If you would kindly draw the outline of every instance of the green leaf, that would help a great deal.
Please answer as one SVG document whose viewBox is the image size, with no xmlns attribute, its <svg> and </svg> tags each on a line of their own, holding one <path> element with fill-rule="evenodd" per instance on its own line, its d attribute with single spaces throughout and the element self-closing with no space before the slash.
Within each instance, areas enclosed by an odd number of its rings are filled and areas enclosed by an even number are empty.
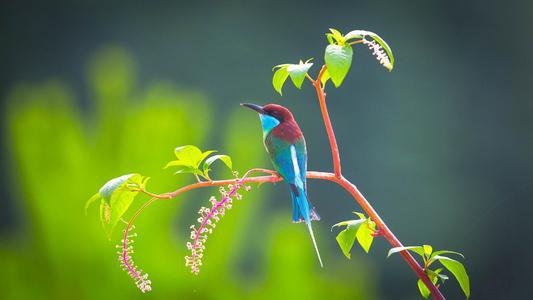
<svg viewBox="0 0 533 300">
<path fill-rule="evenodd" d="M 87 215 L 88 208 L 95 202 L 98 200 L 100 200 L 102 198 L 100 194 L 101 193 L 96 193 L 86 202 L 85 207 L 85 214 Z"/>
<path fill-rule="evenodd" d="M 139 174 L 127 174 L 113 179 L 109 181 L 100 189 L 99 194 L 102 200 L 100 207 L 100 218 L 104 228 L 109 238 L 110 238 L 114 228 L 131 204 L 134 198 L 138 193 L 138 191 L 132 191 L 128 186 L 136 186 L 141 187 L 146 183 L 146 179 Z"/>
<path fill-rule="evenodd" d="M 175 149 L 175 154 L 178 159 L 178 160 L 182 161 L 187 162 L 194 166 L 200 160 L 201 160 L 202 155 L 202 151 L 197 147 L 193 145 L 184 145 L 186 146 L 182 146 Z"/>
<path fill-rule="evenodd" d="M 196 168 L 192 166 L 183 166 L 177 170 L 174 174 L 184 174 L 188 173 L 193 174 L 200 174 L 201 172 Z"/>
<path fill-rule="evenodd" d="M 351 65 L 353 53 L 351 46 L 347 45 L 342 46 L 338 45 L 331 44 L 326 47 L 324 59 L 332 81 L 337 88 L 341 85 L 349 70 Z"/>
<path fill-rule="evenodd" d="M 210 155 L 217 151 L 213 150 L 210 150 L 203 152 L 195 146 L 191 145 L 188 145 L 176 148 L 175 154 L 178 159 L 170 162 L 163 168 L 173 167 L 180 167 L 176 173 L 176 174 L 183 173 L 190 173 L 202 175 L 202 173 L 199 169 L 200 164 Z"/>
<path fill-rule="evenodd" d="M 215 150 L 210 150 L 203 152 L 199 158 L 198 162 L 197 160 L 197 164 L 196 166 L 198 167 L 204 159 L 205 159 L 210 155 L 213 153 L 218 152 Z"/>
<path fill-rule="evenodd" d="M 347 226 L 352 226 L 356 225 L 359 226 L 360 224 L 361 223 L 365 221 L 364 219 L 360 220 L 349 220 L 340 222 L 333 225 L 331 229 L 333 230 L 334 227 Z"/>
<path fill-rule="evenodd" d="M 438 276 L 441 280 L 443 283 L 446 279 L 447 280 L 450 278 L 446 275 L 442 274 L 438 274 Z"/>
<path fill-rule="evenodd" d="M 362 226 L 361 225 L 357 231 L 357 232 L 356 236 L 359 243 L 366 253 L 368 253 L 374 238 L 375 237 L 371 235 L 374 233 L 376 226 L 374 222 L 369 219 L 366 219 Z"/>
<path fill-rule="evenodd" d="M 430 293 L 429 289 L 425 285 L 422 280 L 418 279 L 417 283 L 418 285 L 419 290 L 422 296 L 426 299 L 429 297 Z M 439 268 L 440 269 L 438 269 L 434 271 L 428 269 L 427 272 L 428 277 L 429 277 L 433 284 L 437 284 L 439 273 L 443 270 Z"/>
<path fill-rule="evenodd" d="M 339 233 L 336 239 L 344 254 L 348 258 L 350 258 L 350 252 L 356 237 L 363 250 L 368 253 L 374 238 L 372 235 L 376 227 L 375 223 L 368 218 L 364 214 L 357 212 L 352 212 L 360 218 L 357 220 L 351 220 L 340 222 L 332 226 L 332 228 L 340 226 L 346 226 L 346 229 Z"/>
<path fill-rule="evenodd" d="M 433 251 L 433 250 L 432 246 L 428 245 L 423 245 L 423 247 L 424 253 L 427 258 L 430 258 Z"/>
<path fill-rule="evenodd" d="M 208 174 L 210 169 L 210 167 L 215 161 L 219 160 L 223 162 L 228 168 L 231 172 L 232 168 L 232 162 L 231 158 L 227 155 L 214 155 L 216 156 L 209 157 L 205 162 L 203 166 L 203 176 L 207 178 L 205 179 L 210 179 Z"/>
<path fill-rule="evenodd" d="M 464 255 L 458 252 L 447 250 L 442 250 L 438 251 L 435 251 L 431 256 L 433 259 L 436 255 L 437 256 L 444 254 L 454 254 L 459 256 L 463 258 L 464 260 Z"/>
<path fill-rule="evenodd" d="M 441 273 L 443 269 L 441 268 L 439 268 L 434 271 L 429 269 L 427 271 L 428 276 L 432 279 L 435 278 L 440 278 L 442 282 L 449 279 L 448 276 L 447 276 L 443 274 L 439 274 Z"/>
<path fill-rule="evenodd" d="M 364 220 L 350 220 L 348 221 L 344 221 L 336 224 L 331 228 L 341 226 L 346 226 L 346 228 L 339 233 L 336 238 L 337 242 L 339 245 L 344 255 L 349 259 L 351 258 L 350 251 L 355 241 L 358 230 L 364 222 Z"/>
<path fill-rule="evenodd" d="M 436 255 L 438 256 L 433 257 L 438 260 L 442 265 L 452 273 L 459 283 L 463 291 L 468 299 L 470 295 L 470 283 L 469 278 L 463 265 L 463 264 L 453 259 L 443 256 Z"/>
<path fill-rule="evenodd" d="M 430 291 L 429 290 L 423 282 L 422 280 L 418 279 L 417 283 L 420 293 L 424 299 L 428 299 L 429 295 L 430 295 Z"/>
<path fill-rule="evenodd" d="M 394 66 L 394 57 L 392 51 L 390 47 L 380 36 L 375 33 L 369 31 L 361 30 L 354 30 L 346 34 L 345 38 L 347 41 L 354 38 L 364 38 L 365 36 L 369 36 L 374 40 L 384 49 L 388 56 L 391 63 L 392 67 Z"/>
<path fill-rule="evenodd" d="M 334 44 L 332 42 L 333 38 L 337 43 L 339 45 L 343 46 L 346 40 L 346 39 L 338 30 L 331 28 L 329 29 L 331 33 L 330 34 L 326 34 L 327 37 L 330 42 L 330 44 Z"/>
<path fill-rule="evenodd" d="M 288 65 L 286 63 L 285 65 L 281 65 L 274 67 L 280 69 L 276 70 L 273 76 L 272 83 L 275 90 L 281 95 L 282 95 L 282 88 L 285 82 L 289 75 L 289 73 L 287 70 Z"/>
<path fill-rule="evenodd" d="M 326 33 L 327 41 L 328 39 L 329 44 L 335 44 L 335 42 L 334 35 L 330 33 Z"/>
<path fill-rule="evenodd" d="M 422 246 L 405 246 L 403 247 L 397 247 L 390 249 L 388 253 L 387 258 L 391 256 L 393 254 L 402 251 L 407 250 L 412 251 L 418 254 L 422 257 L 424 257 L 424 250 Z"/>
<path fill-rule="evenodd" d="M 328 80 L 331 78 L 328 70 L 326 69 L 323 73 L 321 79 L 322 86 L 325 86 Z"/>
<path fill-rule="evenodd" d="M 109 204 L 112 193 L 118 189 L 124 186 L 127 181 L 134 176 L 141 176 L 138 174 L 128 174 L 110 180 L 107 182 L 100 188 L 99 193 L 104 200 Z"/>
<path fill-rule="evenodd" d="M 305 76 L 310 68 L 312 67 L 313 63 L 304 63 L 300 61 L 300 64 L 291 64 L 287 66 L 287 71 L 294 85 L 299 89 L 300 89 L 305 79 Z"/>
<path fill-rule="evenodd" d="M 178 160 L 174 160 L 167 163 L 164 168 L 173 167 L 173 166 L 184 167 L 189 167 L 194 169 L 194 165 L 191 162 L 187 161 Z"/>
<path fill-rule="evenodd" d="M 370 35 L 371 33 L 371 32 L 363 30 L 354 30 L 349 32 L 345 35 L 345 39 L 348 41 L 351 39 L 358 38 L 362 38 L 367 35 Z"/>
<path fill-rule="evenodd" d="M 342 35 L 338 30 L 333 28 L 329 28 L 330 32 L 334 35 L 334 37 L 338 38 L 343 36 Z"/>
<path fill-rule="evenodd" d="M 365 220 L 367 219 L 365 215 L 362 213 L 353 211 L 355 212 L 352 213 L 356 215 L 360 218 L 359 219 Z"/>
</svg>

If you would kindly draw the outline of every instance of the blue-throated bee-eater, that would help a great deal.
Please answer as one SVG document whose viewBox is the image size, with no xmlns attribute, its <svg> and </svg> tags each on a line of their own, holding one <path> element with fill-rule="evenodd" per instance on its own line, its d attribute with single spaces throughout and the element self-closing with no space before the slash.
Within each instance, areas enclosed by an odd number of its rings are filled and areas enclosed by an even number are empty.
<svg viewBox="0 0 533 300">
<path fill-rule="evenodd" d="M 275 104 L 269 104 L 262 106 L 254 104 L 246 103 L 241 105 L 254 110 L 258 113 L 261 121 L 263 136 L 263 142 L 275 169 L 288 185 L 292 196 L 293 216 L 293 222 L 304 222 L 307 224 L 316 253 L 321 266 L 323 265 L 313 232 L 311 221 L 320 219 L 308 199 L 306 185 L 307 159 L 307 153 L 305 140 L 303 135 L 291 112 L 285 107 Z"/>
</svg>

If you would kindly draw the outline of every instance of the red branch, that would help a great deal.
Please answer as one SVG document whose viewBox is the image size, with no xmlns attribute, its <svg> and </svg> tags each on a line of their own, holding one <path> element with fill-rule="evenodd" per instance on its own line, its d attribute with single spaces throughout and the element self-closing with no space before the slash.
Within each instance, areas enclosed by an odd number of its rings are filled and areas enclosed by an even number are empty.
<svg viewBox="0 0 533 300">
<path fill-rule="evenodd" d="M 393 247 L 402 247 L 403 245 L 387 226 L 371 205 L 357 188 L 356 186 L 344 178 L 341 173 L 341 166 L 339 152 L 335 136 L 327 108 L 324 89 L 321 85 L 321 79 L 326 69 L 325 64 L 321 69 L 317 79 L 312 82 L 317 94 L 323 118 L 330 144 L 335 174 L 335 181 L 349 192 L 363 209 L 374 221 L 383 235 Z M 423 269 L 409 252 L 405 250 L 400 252 L 402 256 L 407 263 L 430 290 L 432 297 L 437 300 L 445 299 L 440 291 L 431 281 Z"/>
<path fill-rule="evenodd" d="M 380 232 L 392 247 L 402 247 L 403 245 L 389 228 L 355 185 L 342 176 L 339 152 L 334 132 L 327 108 L 326 104 L 324 88 L 321 84 L 321 79 L 327 67 L 323 66 L 316 80 L 308 77 L 315 88 L 320 106 L 330 145 L 334 169 L 334 173 L 310 171 L 306 174 L 306 178 L 325 180 L 333 182 L 339 185 L 349 192 L 361 207 L 376 224 Z M 416 274 L 424 283 L 430 291 L 434 300 L 446 300 L 441 292 L 431 281 L 423 269 L 409 252 L 404 250 L 400 252 L 401 256 Z M 143 190 L 143 192 L 157 199 L 171 199 L 185 192 L 199 188 L 221 186 L 235 183 L 235 179 L 223 180 L 199 182 L 185 186 L 175 191 L 159 195 L 148 192 Z M 264 183 L 268 182 L 272 183 L 284 180 L 275 171 L 264 169 L 251 169 L 246 174 L 254 172 L 259 172 L 271 174 L 267 176 L 246 177 L 241 179 L 243 183 Z M 146 207 L 154 201 L 149 201 L 129 220 L 126 230 L 125 237 L 133 222 Z"/>
<path fill-rule="evenodd" d="M 323 66 L 316 80 L 312 81 L 316 91 L 318 98 L 321 110 L 322 115 L 326 129 L 330 145 L 333 162 L 335 176 L 340 179 L 341 175 L 341 168 L 340 157 L 338 148 L 335 136 L 332 125 L 326 105 L 325 94 L 323 87 L 321 87 L 321 79 L 323 75 L 326 70 L 326 66 Z"/>
<path fill-rule="evenodd" d="M 335 174 L 326 172 L 308 171 L 306 177 L 312 179 L 326 180 L 336 183 L 342 187 L 353 196 L 363 209 L 376 224 L 382 234 L 393 247 L 401 247 L 402 244 L 396 237 L 362 194 L 355 185 L 342 176 L 339 179 Z M 200 188 L 222 186 L 236 183 L 234 178 L 229 180 L 220 180 L 204 182 L 199 182 L 185 186 L 173 192 L 158 195 L 143 191 L 145 193 L 155 198 L 162 199 L 172 199 L 185 192 Z M 424 271 L 411 254 L 407 251 L 401 251 L 400 254 L 417 275 L 426 285 L 431 292 L 434 299 L 438 300 L 445 299 L 438 288 L 431 282 Z M 275 183 L 283 180 L 277 173 L 271 170 L 263 169 L 252 169 L 246 173 L 260 172 L 272 174 L 268 176 L 247 177 L 242 180 L 243 183 Z M 128 228 L 139 214 L 139 212 L 128 222 Z M 144 209 L 147 205 L 141 207 Z"/>
</svg>

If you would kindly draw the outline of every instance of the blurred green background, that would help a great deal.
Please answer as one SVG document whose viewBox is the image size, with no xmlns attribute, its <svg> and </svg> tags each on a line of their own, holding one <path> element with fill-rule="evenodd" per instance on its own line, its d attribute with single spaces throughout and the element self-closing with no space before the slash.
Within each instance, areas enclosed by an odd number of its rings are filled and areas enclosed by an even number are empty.
<svg viewBox="0 0 533 300">
<path fill-rule="evenodd" d="M 307 137 L 310 170 L 330 170 L 329 148 L 313 90 L 306 82 L 301 92 L 287 84 L 282 98 L 271 88 L 271 66 L 313 57 L 321 64 L 327 28 L 371 30 L 381 35 L 391 46 L 397 60 L 393 73 L 387 73 L 363 47 L 356 47 L 353 66 L 342 88 L 328 90 L 329 108 L 339 143 L 345 176 L 356 183 L 404 244 L 428 244 L 465 253 L 474 299 L 525 299 L 533 274 L 530 269 L 532 240 L 533 152 L 532 50 L 533 4 L 529 2 L 441 1 L 380 2 L 346 1 L 271 1 L 186 1 L 117 2 L 91 1 L 21 1 L 0 3 L 1 189 L 0 208 L 0 279 L 4 286 L 0 294 L 1 299 L 365 299 L 419 299 L 415 276 L 398 256 L 385 260 L 388 243 L 377 239 L 368 256 L 355 247 L 350 261 L 344 258 L 329 227 L 360 209 L 344 191 L 325 182 L 310 181 L 309 195 L 323 218 L 315 227 L 326 268 L 320 269 L 304 226 L 292 225 L 289 196 L 283 184 L 257 187 L 224 218 L 207 243 L 206 257 L 199 277 L 193 277 L 184 266 L 189 225 L 196 221 L 196 212 L 216 190 L 195 191 L 151 206 L 138 220 L 135 261 L 151 276 L 154 291 L 142 296 L 117 262 L 114 242 L 106 240 L 93 207 L 86 218 L 82 205 L 107 180 L 133 171 L 152 177 L 148 187 L 155 192 L 171 191 L 191 181 L 187 175 L 175 175 L 161 167 L 173 157 L 173 147 L 189 143 L 230 154 L 240 172 L 254 166 L 270 167 L 263 150 L 257 116 L 237 106 L 240 102 L 279 103 L 291 108 Z M 463 298 L 457 283 L 448 281 L 443 290 L 450 300 Z M 146 198 L 140 197 L 133 206 L 139 206 Z"/>
</svg>

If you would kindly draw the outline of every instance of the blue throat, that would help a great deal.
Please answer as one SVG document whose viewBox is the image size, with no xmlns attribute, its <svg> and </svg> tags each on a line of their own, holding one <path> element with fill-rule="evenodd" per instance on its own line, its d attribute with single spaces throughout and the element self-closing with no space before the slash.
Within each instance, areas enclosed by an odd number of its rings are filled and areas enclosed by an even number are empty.
<svg viewBox="0 0 533 300">
<path fill-rule="evenodd" d="M 265 138 L 272 130 L 274 128 L 278 125 L 280 124 L 279 120 L 271 116 L 267 115 L 260 114 L 260 119 L 261 121 L 263 134 L 263 138 Z"/>
</svg>

